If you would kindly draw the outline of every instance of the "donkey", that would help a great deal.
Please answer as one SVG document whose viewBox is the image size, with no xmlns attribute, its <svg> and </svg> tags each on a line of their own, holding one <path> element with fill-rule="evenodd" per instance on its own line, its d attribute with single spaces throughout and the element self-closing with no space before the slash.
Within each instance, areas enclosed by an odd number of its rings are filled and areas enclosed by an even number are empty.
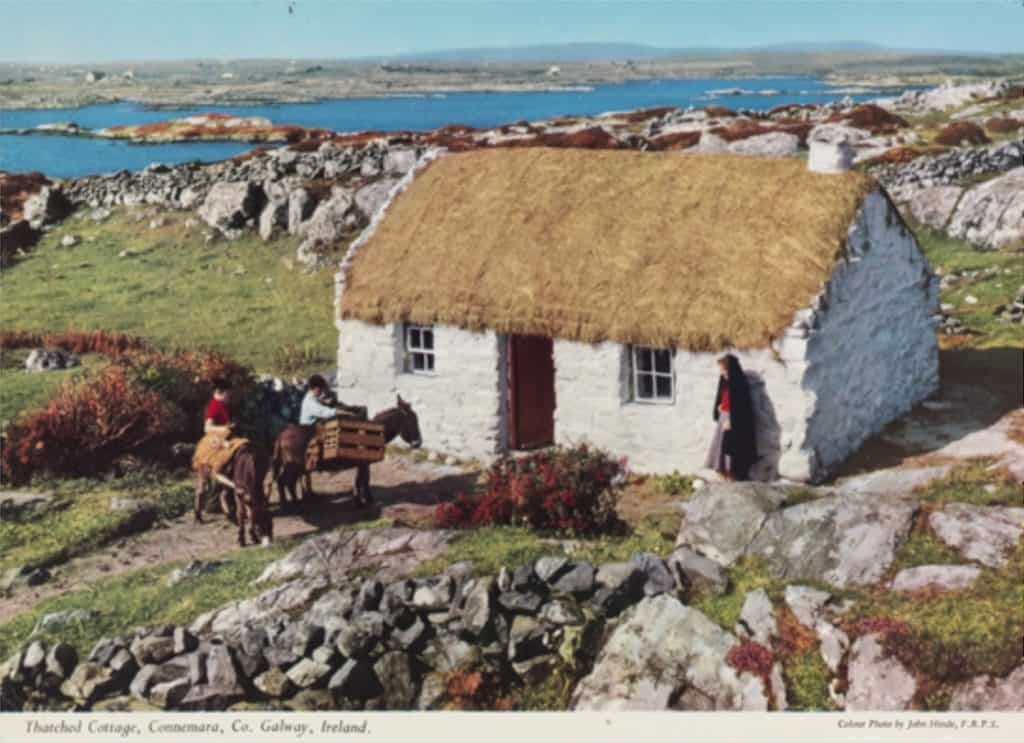
<svg viewBox="0 0 1024 743">
<path fill-rule="evenodd" d="M 281 505 L 286 507 L 297 501 L 296 484 L 301 478 L 302 484 L 302 500 L 312 497 L 313 493 L 310 475 L 306 468 L 306 449 L 312 435 L 310 427 L 291 425 L 284 429 L 275 442 L 272 459 L 272 478 L 277 484 Z M 410 404 L 398 396 L 396 406 L 377 413 L 371 420 L 385 425 L 384 435 L 387 443 L 399 436 L 414 449 L 421 447 L 422 441 L 417 415 Z M 353 494 L 358 504 L 364 506 L 372 502 L 370 487 L 370 463 L 356 461 L 348 462 L 342 461 L 335 469 L 358 468 Z"/>
<path fill-rule="evenodd" d="M 251 445 L 244 445 L 235 453 L 228 468 L 234 489 L 223 487 L 220 481 L 213 478 L 212 473 L 208 467 L 201 468 L 197 473 L 195 497 L 195 520 L 201 524 L 201 500 L 206 481 L 213 479 L 214 484 L 220 491 L 220 498 L 223 511 L 238 527 L 238 545 L 245 547 L 245 525 L 249 522 L 249 535 L 253 542 L 269 546 L 273 538 L 273 522 L 268 507 L 271 484 L 264 485 L 269 468 L 269 460 L 264 451 Z"/>
</svg>

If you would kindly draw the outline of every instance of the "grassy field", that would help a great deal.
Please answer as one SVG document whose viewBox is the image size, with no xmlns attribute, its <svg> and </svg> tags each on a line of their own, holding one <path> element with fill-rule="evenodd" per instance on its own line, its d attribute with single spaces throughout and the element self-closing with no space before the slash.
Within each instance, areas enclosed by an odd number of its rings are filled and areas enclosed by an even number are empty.
<svg viewBox="0 0 1024 743">
<path fill-rule="evenodd" d="M 140 470 L 121 478 L 103 482 L 86 479 L 37 481 L 33 483 L 35 490 L 52 495 L 52 499 L 41 513 L 25 519 L 7 519 L 0 523 L 0 571 L 16 566 L 49 567 L 97 548 L 124 534 L 136 518 L 131 511 L 113 511 L 109 505 L 113 497 L 130 498 L 155 507 L 157 518 L 174 518 L 192 508 L 192 485 L 188 478 L 154 470 Z"/>
<path fill-rule="evenodd" d="M 163 623 L 187 624 L 201 613 L 236 599 L 254 595 L 267 589 L 267 585 L 254 586 L 250 584 L 270 562 L 283 556 L 294 544 L 282 539 L 267 549 L 238 550 L 223 558 L 223 564 L 218 570 L 185 580 L 172 587 L 166 585 L 167 575 L 185 563 L 170 563 L 124 575 L 97 581 L 87 589 L 66 594 L 44 601 L 31 610 L 0 626 L 0 658 L 6 658 L 32 635 L 35 625 L 43 615 L 60 611 L 82 609 L 97 611 L 97 616 L 87 622 L 71 624 L 60 630 L 58 637 L 45 632 L 35 636 L 50 641 L 62 640 L 76 647 L 80 654 L 87 654 L 99 637 L 126 632 L 133 627 Z"/>
<path fill-rule="evenodd" d="M 918 225 L 912 225 L 922 249 L 928 257 L 933 270 L 940 270 L 945 274 L 968 271 L 988 272 L 971 279 L 963 279 L 950 288 L 940 290 L 940 303 L 955 305 L 954 315 L 960 319 L 966 328 L 979 334 L 971 340 L 970 345 L 979 349 L 1005 347 L 1024 348 L 1024 326 L 1000 321 L 994 313 L 997 307 L 1011 301 L 1018 288 L 1024 284 L 1024 261 L 1019 253 L 977 250 L 967 243 Z M 973 305 L 966 300 L 970 295 L 978 301 Z"/>
<path fill-rule="evenodd" d="M 44 237 L 37 248 L 2 274 L 4 328 L 29 330 L 102 329 L 140 335 L 160 347 L 205 347 L 226 353 L 264 373 L 303 374 L 333 366 L 336 356 L 337 335 L 333 321 L 333 274 L 329 269 L 308 275 L 291 266 L 297 242 L 288 236 L 266 243 L 251 231 L 235 241 L 205 242 L 203 226 L 185 227 L 186 213 L 163 213 L 164 226 L 149 230 L 149 219 L 135 220 L 140 211 L 120 209 L 107 222 L 96 224 L 84 216 L 71 219 Z M 73 248 L 60 247 L 62 236 L 77 235 L 82 241 Z"/>
<path fill-rule="evenodd" d="M 105 362 L 101 356 L 88 355 L 82 358 L 82 366 L 65 371 L 38 373 L 27 373 L 24 369 L 24 362 L 29 352 L 18 350 L 0 350 L 0 432 L 22 411 L 45 402 L 65 380 L 76 377 L 84 372 L 102 367 Z"/>
</svg>

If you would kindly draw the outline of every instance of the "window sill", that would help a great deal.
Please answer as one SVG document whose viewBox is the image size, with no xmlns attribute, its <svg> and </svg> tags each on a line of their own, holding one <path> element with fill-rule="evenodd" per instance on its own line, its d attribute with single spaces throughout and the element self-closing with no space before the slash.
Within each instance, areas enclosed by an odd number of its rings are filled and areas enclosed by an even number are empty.
<svg viewBox="0 0 1024 743">
<path fill-rule="evenodd" d="M 636 398 L 626 401 L 626 405 L 658 406 L 662 406 L 666 407 L 675 405 L 675 399 L 634 399 Z"/>
</svg>

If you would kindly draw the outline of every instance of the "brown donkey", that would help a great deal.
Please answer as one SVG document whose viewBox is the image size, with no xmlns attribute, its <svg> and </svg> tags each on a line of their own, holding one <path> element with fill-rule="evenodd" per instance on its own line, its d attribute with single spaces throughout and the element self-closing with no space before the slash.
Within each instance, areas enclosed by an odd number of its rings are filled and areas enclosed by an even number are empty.
<svg viewBox="0 0 1024 743">
<path fill-rule="evenodd" d="M 313 426 L 301 426 L 292 424 L 286 427 L 277 438 L 274 445 L 272 459 L 272 476 L 277 485 L 282 506 L 289 506 L 297 501 L 296 486 L 301 478 L 302 484 L 302 500 L 313 496 L 310 474 L 306 468 L 306 450 L 314 432 Z M 413 448 L 418 448 L 422 442 L 417 416 L 410 404 L 398 396 L 396 407 L 387 409 L 375 415 L 371 420 L 384 425 L 387 443 L 399 436 Z M 348 469 L 354 467 L 358 469 L 353 495 L 359 505 L 368 505 L 372 500 L 370 489 L 370 464 L 353 460 L 349 462 L 343 461 L 331 469 Z"/>
<path fill-rule="evenodd" d="M 221 505 L 225 513 L 238 527 L 238 544 L 245 547 L 245 525 L 249 522 L 249 534 L 254 544 L 259 542 L 266 546 L 271 543 L 273 536 L 273 522 L 268 506 L 271 484 L 264 485 L 269 468 L 268 458 L 263 451 L 251 445 L 245 445 L 236 452 L 228 468 L 234 488 L 233 492 L 212 477 L 208 467 L 201 468 L 196 474 L 195 510 L 195 520 L 201 523 L 201 497 L 207 481 L 211 479 L 220 492 Z"/>
</svg>

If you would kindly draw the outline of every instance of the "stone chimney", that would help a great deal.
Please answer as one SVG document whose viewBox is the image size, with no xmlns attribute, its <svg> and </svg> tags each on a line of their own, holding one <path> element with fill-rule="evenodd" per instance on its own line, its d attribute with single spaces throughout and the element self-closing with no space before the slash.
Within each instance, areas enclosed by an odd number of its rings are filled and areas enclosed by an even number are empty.
<svg viewBox="0 0 1024 743">
<path fill-rule="evenodd" d="M 809 146 L 808 169 L 813 172 L 824 173 L 840 173 L 849 171 L 853 164 L 854 155 L 852 147 L 846 140 L 828 141 L 810 139 Z"/>
</svg>

